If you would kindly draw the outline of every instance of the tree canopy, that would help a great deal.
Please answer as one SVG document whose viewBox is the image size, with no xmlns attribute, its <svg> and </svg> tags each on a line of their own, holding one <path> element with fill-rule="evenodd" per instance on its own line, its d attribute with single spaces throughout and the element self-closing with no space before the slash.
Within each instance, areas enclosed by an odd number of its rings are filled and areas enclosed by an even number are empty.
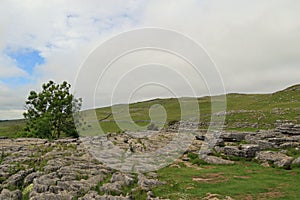
<svg viewBox="0 0 300 200">
<path fill-rule="evenodd" d="M 43 138 L 60 138 L 62 134 L 73 137 L 78 137 L 78 134 L 76 130 L 73 115 L 74 112 L 78 112 L 81 108 L 82 100 L 81 98 L 77 99 L 70 92 L 71 85 L 65 81 L 60 84 L 56 84 L 54 81 L 50 81 L 42 85 L 42 92 L 31 91 L 25 103 L 26 103 L 25 107 L 26 111 L 23 115 L 27 121 L 26 132 L 29 136 Z"/>
</svg>

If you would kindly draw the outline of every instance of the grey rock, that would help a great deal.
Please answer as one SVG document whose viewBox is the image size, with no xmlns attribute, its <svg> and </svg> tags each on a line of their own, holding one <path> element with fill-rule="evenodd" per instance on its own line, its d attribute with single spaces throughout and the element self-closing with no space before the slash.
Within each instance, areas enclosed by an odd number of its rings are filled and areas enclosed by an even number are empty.
<svg viewBox="0 0 300 200">
<path fill-rule="evenodd" d="M 280 125 L 276 128 L 276 132 L 277 131 L 283 134 L 294 135 L 300 135 L 300 124 L 289 123 L 285 123 Z"/>
<path fill-rule="evenodd" d="M 103 195 L 105 196 L 100 196 L 100 200 L 131 200 L 131 198 L 129 197 L 117 196 L 107 195 Z"/>
<path fill-rule="evenodd" d="M 229 160 L 227 160 L 214 156 L 206 156 L 202 158 L 204 161 L 210 164 L 224 165 L 233 164 L 234 164 L 234 162 Z"/>
<path fill-rule="evenodd" d="M 44 193 L 48 191 L 49 187 L 49 185 L 38 184 L 34 184 L 34 186 L 32 190 L 37 193 Z"/>
<path fill-rule="evenodd" d="M 256 159 L 262 161 L 269 161 L 273 163 L 279 167 L 290 167 L 291 164 L 293 160 L 293 158 L 288 156 L 284 154 L 279 152 L 267 151 L 261 151 L 256 154 Z"/>
<path fill-rule="evenodd" d="M 58 188 L 60 188 L 64 191 L 69 191 L 67 192 L 73 195 L 82 195 L 82 193 L 87 193 L 90 189 L 90 185 L 86 184 L 86 182 L 84 181 L 58 181 L 57 184 L 58 187 L 55 189 L 61 190 Z"/>
<path fill-rule="evenodd" d="M 228 156 L 233 156 L 244 157 L 244 152 L 236 146 L 225 146 L 223 149 L 224 154 Z"/>
<path fill-rule="evenodd" d="M 260 150 L 259 145 L 253 144 L 244 144 L 237 147 L 238 146 L 225 146 L 223 149 L 224 154 L 229 156 L 233 156 L 249 158 L 254 158 L 257 152 Z"/>
<path fill-rule="evenodd" d="M 23 183 L 25 187 L 32 183 L 34 182 L 32 181 L 36 178 L 41 176 L 42 175 L 44 174 L 41 172 L 34 172 L 30 174 L 25 177 L 24 182 L 25 183 Z"/>
<path fill-rule="evenodd" d="M 275 132 L 271 130 L 263 130 L 259 131 L 255 133 L 249 133 L 249 134 L 245 136 L 245 141 L 249 143 L 256 144 L 257 144 L 257 141 L 268 140 L 266 139 L 273 138 L 280 138 L 284 137 L 284 135 L 278 132 Z"/>
<path fill-rule="evenodd" d="M 300 164 L 300 157 L 299 157 L 295 159 L 292 163 L 293 164 Z"/>
<path fill-rule="evenodd" d="M 60 179 L 58 178 L 56 173 L 49 173 L 51 174 L 46 174 L 39 177 L 35 179 L 34 180 L 34 184 L 36 185 L 38 184 L 51 186 L 49 185 L 56 185 L 58 180 Z"/>
<path fill-rule="evenodd" d="M 48 165 L 44 167 L 45 174 L 46 173 L 48 173 L 58 171 L 56 170 L 60 169 L 61 166 L 57 165 Z"/>
<path fill-rule="evenodd" d="M 278 146 L 273 143 L 269 142 L 265 140 L 259 140 L 255 143 L 259 146 L 260 150 L 263 150 L 275 148 L 278 148 Z"/>
<path fill-rule="evenodd" d="M 62 191 L 64 191 L 64 189 L 58 186 L 53 186 L 53 185 L 49 187 L 49 192 L 56 194 L 57 194 Z"/>
<path fill-rule="evenodd" d="M 22 192 L 20 190 L 10 191 L 6 189 L 3 189 L 0 195 L 0 200 L 22 200 Z"/>
<path fill-rule="evenodd" d="M 138 186 L 142 189 L 146 191 L 150 191 L 153 187 L 165 184 L 166 183 L 161 182 L 157 179 L 149 179 L 142 174 L 139 174 L 138 177 Z"/>
<path fill-rule="evenodd" d="M 290 142 L 296 142 L 298 141 L 291 137 L 284 137 L 278 138 L 274 137 L 276 138 L 268 138 L 268 140 L 266 141 L 273 143 L 277 145 L 279 145 Z"/>
<path fill-rule="evenodd" d="M 90 191 L 82 197 L 78 198 L 78 200 L 91 200 L 89 199 L 97 200 L 101 198 L 96 191 Z"/>
<path fill-rule="evenodd" d="M 110 182 L 111 180 L 111 184 L 112 183 L 119 181 L 123 182 L 126 186 L 127 186 L 131 185 L 134 181 L 135 180 L 131 177 L 123 173 L 114 173 L 112 176 Z"/>
<path fill-rule="evenodd" d="M 124 184 L 125 183 L 121 181 L 117 181 L 112 183 L 107 183 L 100 187 L 100 191 L 105 192 L 105 194 L 116 194 L 118 195 L 122 193 L 122 187 Z"/>
<path fill-rule="evenodd" d="M 287 142 L 282 144 L 278 147 L 281 148 L 289 148 L 298 147 L 299 145 L 299 143 L 297 142 Z"/>
<path fill-rule="evenodd" d="M 244 132 L 225 132 L 221 134 L 220 137 L 222 139 L 226 142 L 239 142 L 243 140 L 245 140 L 245 136 L 249 134 L 250 133 Z"/>
<path fill-rule="evenodd" d="M 244 153 L 244 156 L 247 158 L 254 158 L 256 154 L 256 152 L 260 151 L 260 149 L 259 145 L 251 144 L 244 144 L 240 146 L 242 147 L 241 148 Z"/>
<path fill-rule="evenodd" d="M 29 174 L 33 172 L 33 169 L 28 169 L 30 170 L 22 170 L 13 175 L 9 177 L 5 183 L 5 185 L 10 186 L 17 186 L 15 187 L 21 186 L 25 177 Z"/>
<path fill-rule="evenodd" d="M 73 196 L 69 194 L 63 193 L 59 194 L 47 193 L 49 192 L 45 193 L 38 194 L 35 196 L 30 198 L 30 200 L 72 200 L 73 198 Z"/>
<path fill-rule="evenodd" d="M 81 197 L 77 200 L 131 200 L 131 198 L 127 197 L 120 196 L 104 195 L 102 196 L 98 195 L 98 193 L 94 191 L 91 191 L 89 192 L 82 197 Z"/>
</svg>

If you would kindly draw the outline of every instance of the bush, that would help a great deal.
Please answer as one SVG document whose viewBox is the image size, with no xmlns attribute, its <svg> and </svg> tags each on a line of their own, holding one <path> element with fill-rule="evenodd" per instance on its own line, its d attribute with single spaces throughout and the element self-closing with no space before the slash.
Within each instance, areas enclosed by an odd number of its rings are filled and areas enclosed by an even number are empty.
<svg viewBox="0 0 300 200">
<path fill-rule="evenodd" d="M 74 112 L 78 112 L 80 110 L 82 101 L 81 99 L 75 99 L 73 95 L 69 91 L 71 86 L 65 81 L 61 84 L 57 84 L 52 81 L 47 82 L 49 83 L 42 85 L 42 91 L 38 93 L 34 91 L 31 91 L 26 102 L 26 111 L 23 116 L 27 119 L 27 125 L 25 131 L 29 133 L 25 134 L 26 133 L 20 133 L 21 135 L 52 139 L 53 138 L 59 138 L 63 132 L 67 136 L 77 137 L 79 136 L 76 130 L 73 115 Z"/>
</svg>

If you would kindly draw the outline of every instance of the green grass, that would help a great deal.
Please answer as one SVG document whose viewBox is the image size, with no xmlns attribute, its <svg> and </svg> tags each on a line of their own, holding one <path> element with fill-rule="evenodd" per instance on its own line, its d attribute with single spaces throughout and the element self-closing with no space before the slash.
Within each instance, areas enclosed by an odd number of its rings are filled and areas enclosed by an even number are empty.
<svg viewBox="0 0 300 200">
<path fill-rule="evenodd" d="M 293 120 L 300 124 L 300 118 L 299 114 L 300 110 L 300 85 L 296 85 L 272 94 L 230 94 L 226 95 L 227 102 L 227 114 L 225 122 L 227 130 L 248 131 L 255 131 L 259 129 L 270 129 L 275 127 L 274 124 L 276 120 Z M 136 131 L 146 130 L 151 123 L 149 113 L 157 120 L 163 122 L 157 125 L 161 127 L 166 126 L 169 121 L 181 119 L 180 101 L 187 102 L 187 106 L 191 106 L 190 102 L 196 101 L 192 98 L 182 98 L 180 100 L 171 98 L 168 99 L 157 99 L 136 103 L 130 104 L 128 113 L 126 110 L 127 105 L 116 105 L 112 107 L 108 107 L 96 109 L 96 113 L 97 117 L 100 122 L 90 122 L 92 118 L 89 118 L 88 113 L 91 111 L 82 111 L 87 114 L 86 121 L 90 123 L 85 129 L 95 130 L 90 133 L 92 135 L 98 135 L 98 128 L 95 129 L 88 126 L 98 127 L 99 123 L 104 133 L 111 132 L 122 132 L 127 130 Z M 9 121 L 0 121 L 0 136 L 16 137 L 17 133 L 22 130 L 25 124 L 25 120 L 13 120 Z M 211 97 L 202 97 L 197 99 L 200 112 L 200 121 L 202 124 L 201 129 L 206 129 L 211 118 Z M 115 113 L 103 121 L 100 120 L 105 118 L 111 113 Z M 162 107 L 165 109 L 165 112 L 160 112 Z M 251 126 L 257 123 L 256 127 Z M 244 112 L 236 112 L 242 110 Z M 166 113 L 166 120 L 164 119 Z M 119 124 L 114 121 L 117 120 Z"/>
<path fill-rule="evenodd" d="M 229 113 L 226 117 L 225 123 L 228 130 L 247 131 L 255 131 L 261 129 L 270 129 L 275 127 L 274 124 L 277 120 L 293 120 L 298 124 L 300 121 L 299 115 L 300 107 L 300 85 L 296 85 L 288 89 L 271 94 L 229 94 L 226 96 L 227 102 L 227 112 Z M 131 118 L 143 130 L 150 124 L 149 109 L 157 104 L 163 106 L 167 114 L 167 122 L 174 120 L 180 120 L 181 116 L 180 105 L 178 99 L 155 99 L 153 100 L 136 103 L 129 105 L 129 113 L 125 112 L 126 105 L 119 105 L 112 107 L 100 108 L 96 110 L 98 119 L 102 119 L 110 113 L 116 113 L 117 112 L 118 120 L 123 120 L 125 121 Z M 200 112 L 200 122 L 204 122 L 202 128 L 206 128 L 208 126 L 204 124 L 209 122 L 211 118 L 211 97 L 203 97 L 197 99 Z M 111 116 L 106 120 L 99 123 L 104 132 L 116 132 L 124 130 L 116 125 L 114 116 Z M 136 129 L 132 124 L 123 122 L 122 127 L 126 127 L 125 130 L 130 130 L 134 127 Z M 190 98 L 185 98 L 184 101 L 195 100 Z M 257 123 L 256 127 L 251 126 Z M 237 126 L 240 124 L 245 124 L 242 126 Z M 245 112 L 236 112 L 241 110 Z M 155 116 L 159 118 L 163 116 Z M 141 121 L 145 121 L 142 124 Z"/>
<path fill-rule="evenodd" d="M 166 198 L 173 199 L 202 199 L 207 193 L 220 194 L 222 197 L 229 196 L 235 199 L 245 199 L 250 196 L 254 199 L 296 199 L 300 196 L 300 192 L 299 188 L 300 180 L 299 178 L 300 168 L 296 168 L 290 171 L 281 169 L 269 168 L 263 167 L 256 163 L 250 162 L 237 162 L 237 164 L 228 166 L 220 165 L 221 166 L 203 164 L 198 167 L 180 167 L 182 168 L 168 167 L 164 168 L 158 171 L 159 179 L 166 182 L 167 184 L 157 187 L 153 190 L 155 195 Z M 206 182 L 202 180 L 206 178 Z"/>
<path fill-rule="evenodd" d="M 0 121 L 0 136 L 4 136 L 12 138 L 16 138 L 18 132 L 22 131 L 25 125 L 25 120 L 6 120 L 4 121 Z"/>
</svg>

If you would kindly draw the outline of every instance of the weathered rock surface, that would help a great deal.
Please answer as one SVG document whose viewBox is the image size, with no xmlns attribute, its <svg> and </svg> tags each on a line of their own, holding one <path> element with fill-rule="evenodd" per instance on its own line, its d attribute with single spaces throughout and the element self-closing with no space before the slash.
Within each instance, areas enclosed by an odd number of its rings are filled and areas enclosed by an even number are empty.
<svg viewBox="0 0 300 200">
<path fill-rule="evenodd" d="M 151 192 L 153 188 L 163 184 L 155 174 L 145 176 L 144 174 L 131 174 L 118 172 L 104 165 L 94 158 L 87 150 L 88 146 L 84 145 L 80 139 L 64 139 L 53 141 L 27 138 L 9 139 L 1 138 L 0 143 L 1 160 L 0 167 L 0 200 L 29 198 L 30 200 L 57 199 L 111 199 L 122 200 L 133 199 L 135 192 L 141 190 L 147 194 L 147 199 L 160 199 Z M 241 157 L 249 159 L 256 159 L 268 165 L 274 165 L 285 168 L 300 164 L 300 158 L 295 159 L 286 155 L 292 152 L 298 154 L 300 147 L 300 134 L 298 134 L 299 125 L 289 124 L 273 130 L 253 132 L 232 132 L 218 131 L 208 134 L 196 132 L 193 136 L 194 140 L 191 146 L 184 152 L 184 156 L 180 158 L 181 162 L 189 162 L 189 153 L 200 153 L 201 159 L 208 163 L 215 164 L 233 164 L 229 156 Z M 158 150 L 170 142 L 178 130 L 193 132 L 193 127 L 198 124 L 191 123 L 187 126 L 181 126 L 175 124 L 176 128 L 171 128 L 172 132 L 161 132 L 147 131 L 142 133 L 122 134 L 109 133 L 107 138 L 110 142 L 107 148 L 116 145 L 128 154 L 135 153 L 145 153 Z M 103 142 L 92 138 L 85 138 L 85 144 L 95 144 Z"/>
<path fill-rule="evenodd" d="M 297 165 L 295 164 L 299 165 L 300 163 L 300 157 L 297 158 L 291 163 L 294 164 Z"/>
<path fill-rule="evenodd" d="M 204 161 L 210 164 L 226 165 L 230 164 L 234 164 L 234 162 L 232 161 L 223 159 L 219 157 L 213 156 L 206 156 L 202 158 Z"/>
<path fill-rule="evenodd" d="M 161 182 L 157 179 L 150 179 L 144 176 L 143 174 L 139 174 L 138 177 L 138 186 L 144 190 L 149 191 L 150 191 L 153 187 L 158 186 L 166 183 Z"/>
<path fill-rule="evenodd" d="M 244 132 L 223 132 L 220 136 L 220 138 L 224 140 L 226 142 L 239 142 L 245 140 L 245 136 L 249 134 L 250 133 Z"/>
<path fill-rule="evenodd" d="M 22 200 L 22 192 L 20 190 L 10 191 L 6 189 L 3 189 L 0 195 L 0 200 Z"/>
<path fill-rule="evenodd" d="M 276 132 L 277 131 L 284 134 L 293 135 L 300 135 L 300 124 L 288 123 L 284 123 L 282 124 L 276 128 Z"/>
<path fill-rule="evenodd" d="M 97 160 L 93 158 L 80 140 L 74 139 L 62 139 L 51 142 L 41 139 L 21 138 L 16 140 L 8 139 L 1 139 L 0 142 L 2 162 L 0 164 L 0 200 L 17 200 L 22 199 L 24 195 L 31 200 L 57 200 L 80 199 L 127 200 L 132 199 L 130 194 L 139 188 L 145 191 L 150 191 L 154 187 L 163 184 L 157 179 L 149 178 L 143 175 L 138 175 L 116 172 L 110 168 L 105 166 Z M 138 142 L 129 138 L 129 142 Z M 128 142 L 124 147 L 130 148 Z M 160 148 L 154 145 L 150 148 Z M 124 188 L 128 189 L 124 193 Z"/>
<path fill-rule="evenodd" d="M 262 152 L 258 152 L 256 156 L 256 159 L 262 161 L 269 161 L 276 165 L 276 166 L 280 167 L 284 167 L 289 168 L 292 163 L 294 159 L 292 158 L 294 157 L 290 157 L 284 154 L 279 152 L 267 151 L 260 151 Z"/>
<path fill-rule="evenodd" d="M 244 145 L 236 146 L 226 146 L 221 150 L 225 155 L 229 156 L 233 156 L 249 158 L 254 158 L 256 154 L 256 152 L 260 151 L 260 149 L 259 145 L 253 144 L 242 144 Z"/>
</svg>

